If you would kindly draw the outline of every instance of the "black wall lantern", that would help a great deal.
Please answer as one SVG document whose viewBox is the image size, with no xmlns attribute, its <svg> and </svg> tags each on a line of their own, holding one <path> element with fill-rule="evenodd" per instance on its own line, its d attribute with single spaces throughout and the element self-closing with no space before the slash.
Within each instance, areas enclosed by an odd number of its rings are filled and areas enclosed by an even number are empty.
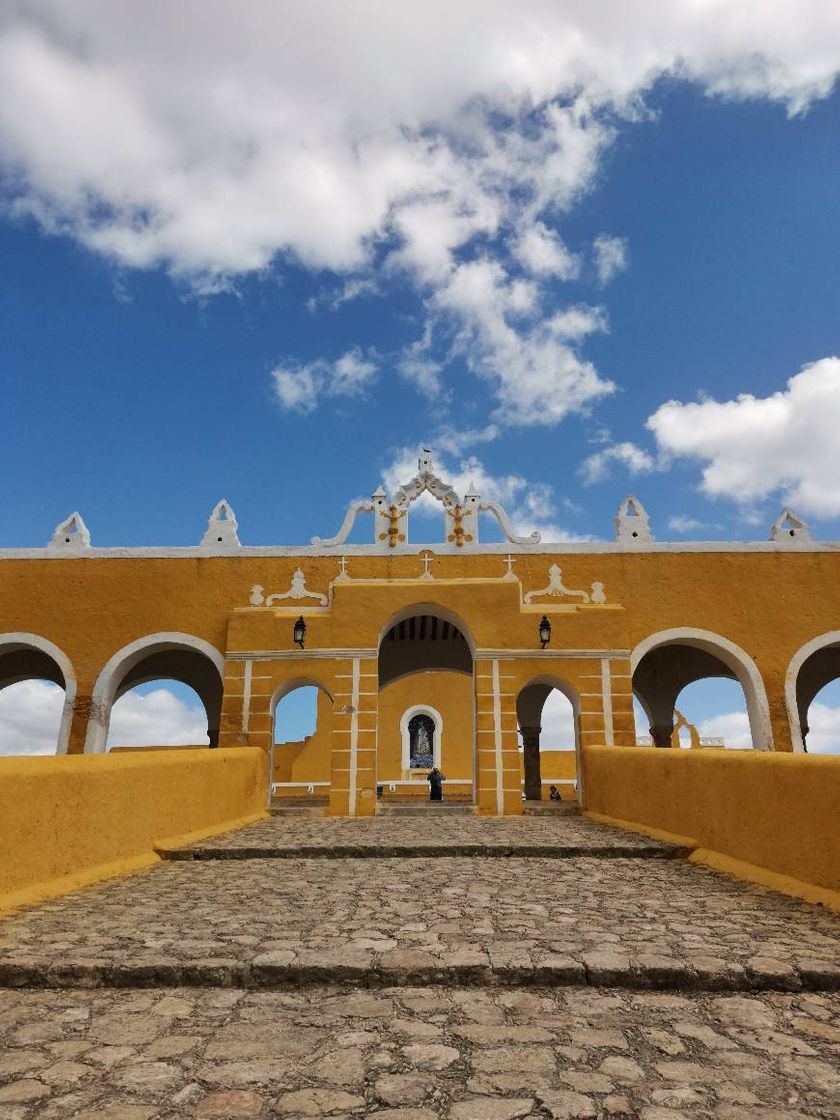
<svg viewBox="0 0 840 1120">
<path fill-rule="evenodd" d="M 293 635 L 293 640 L 302 650 L 304 647 L 304 642 L 307 628 L 303 616 L 301 616 L 294 622 Z"/>
<path fill-rule="evenodd" d="M 544 649 L 551 639 L 551 624 L 544 614 L 539 624 L 539 637 L 542 649 Z"/>
</svg>

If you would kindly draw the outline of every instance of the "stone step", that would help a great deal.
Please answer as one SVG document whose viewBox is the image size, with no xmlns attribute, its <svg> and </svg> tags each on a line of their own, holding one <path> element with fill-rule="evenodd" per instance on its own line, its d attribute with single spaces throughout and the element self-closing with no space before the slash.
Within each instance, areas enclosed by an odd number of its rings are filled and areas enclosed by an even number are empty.
<svg viewBox="0 0 840 1120">
<path fill-rule="evenodd" d="M 377 816 L 394 819 L 424 817 L 434 817 L 472 816 L 474 812 L 474 806 L 472 802 L 449 801 L 443 802 L 433 802 L 424 800 L 401 803 L 397 802 L 380 802 L 377 806 Z"/>
</svg>

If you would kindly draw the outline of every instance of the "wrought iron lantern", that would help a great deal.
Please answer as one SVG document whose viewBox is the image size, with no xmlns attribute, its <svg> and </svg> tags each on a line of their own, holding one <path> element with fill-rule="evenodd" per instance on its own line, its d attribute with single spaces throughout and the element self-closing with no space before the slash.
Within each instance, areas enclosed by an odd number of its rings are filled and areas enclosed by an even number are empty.
<svg viewBox="0 0 840 1120">
<path fill-rule="evenodd" d="M 551 624 L 544 614 L 539 624 L 539 637 L 542 649 L 544 649 L 551 639 Z"/>
<path fill-rule="evenodd" d="M 307 628 L 303 616 L 301 616 L 294 622 L 293 635 L 293 640 L 302 650 L 304 647 L 304 642 Z"/>
</svg>

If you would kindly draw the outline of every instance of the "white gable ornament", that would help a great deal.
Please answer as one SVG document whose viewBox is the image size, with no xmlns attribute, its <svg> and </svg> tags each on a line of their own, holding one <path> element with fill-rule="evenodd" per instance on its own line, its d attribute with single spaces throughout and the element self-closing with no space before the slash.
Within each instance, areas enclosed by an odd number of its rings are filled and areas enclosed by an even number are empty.
<svg viewBox="0 0 840 1120">
<path fill-rule="evenodd" d="M 83 519 L 79 513 L 74 511 L 69 517 L 57 526 L 47 547 L 51 550 L 66 553 L 81 553 L 89 549 L 91 545 L 91 535 Z"/>
<path fill-rule="evenodd" d="M 201 546 L 212 550 L 219 551 L 241 547 L 237 532 L 238 524 L 233 509 L 226 500 L 222 498 L 212 510 L 208 523 L 208 527 L 201 541 Z"/>
<path fill-rule="evenodd" d="M 542 540 L 538 531 L 526 536 L 514 534 L 505 510 L 497 502 L 481 499 L 473 484 L 463 497 L 434 473 L 432 454 L 428 449 L 423 449 L 418 461 L 418 471 L 412 479 L 398 487 L 391 499 L 381 485 L 369 499 L 351 503 L 338 533 L 332 538 L 312 537 L 311 544 L 322 547 L 336 547 L 344 544 L 352 531 L 357 515 L 362 512 L 372 512 L 374 516 L 374 543 L 384 548 L 394 549 L 408 542 L 408 515 L 411 505 L 424 493 L 428 493 L 443 505 L 445 518 L 445 542 L 466 549 L 479 542 L 478 512 L 490 512 L 495 516 L 507 542 L 519 545 L 536 545 Z"/>
<path fill-rule="evenodd" d="M 264 597 L 264 588 L 260 585 L 253 585 L 250 593 L 249 604 L 254 607 L 270 607 L 279 602 L 286 600 L 300 601 L 306 599 L 315 599 L 320 605 L 325 607 L 329 605 L 329 600 L 326 595 L 307 589 L 303 570 L 299 566 L 292 575 L 289 591 L 282 593 L 275 593 Z"/>
<path fill-rule="evenodd" d="M 771 527 L 769 537 L 771 541 L 779 543 L 790 543 L 794 541 L 808 541 L 812 539 L 807 523 L 795 515 L 790 509 L 785 507 Z"/>
<path fill-rule="evenodd" d="M 581 604 L 593 604 L 601 607 L 606 601 L 606 596 L 603 581 L 594 581 L 591 586 L 591 592 L 566 588 L 562 581 L 562 569 L 554 562 L 549 568 L 549 581 L 546 587 L 526 593 L 523 599 L 524 605 L 531 605 L 535 599 L 550 597 L 555 598 L 575 598 L 580 600 Z"/>
<path fill-rule="evenodd" d="M 615 519 L 616 541 L 620 543 L 648 543 L 655 539 L 650 531 L 648 514 L 640 501 L 632 495 L 627 495 L 619 507 Z"/>
</svg>

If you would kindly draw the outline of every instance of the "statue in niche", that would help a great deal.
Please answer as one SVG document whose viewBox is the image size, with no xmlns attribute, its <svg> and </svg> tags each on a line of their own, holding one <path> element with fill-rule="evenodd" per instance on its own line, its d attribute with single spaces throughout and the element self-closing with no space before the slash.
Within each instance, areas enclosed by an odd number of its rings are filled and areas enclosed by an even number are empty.
<svg viewBox="0 0 840 1120">
<path fill-rule="evenodd" d="M 413 716 L 408 725 L 409 737 L 409 765 L 411 769 L 430 769 L 434 764 L 434 746 L 435 722 L 429 715 L 421 713 Z"/>
</svg>

